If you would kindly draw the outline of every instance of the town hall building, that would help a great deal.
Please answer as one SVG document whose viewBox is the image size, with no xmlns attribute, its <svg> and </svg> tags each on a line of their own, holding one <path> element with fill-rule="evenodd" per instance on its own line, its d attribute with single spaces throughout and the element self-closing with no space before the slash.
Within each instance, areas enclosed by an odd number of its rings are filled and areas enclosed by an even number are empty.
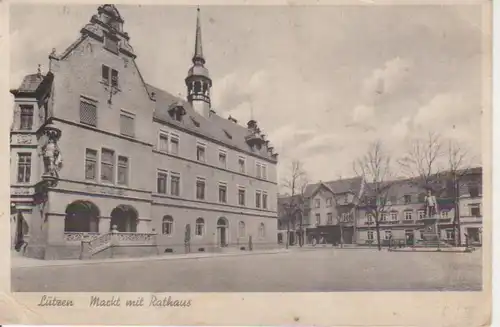
<svg viewBox="0 0 500 327">
<path fill-rule="evenodd" d="M 185 80 L 187 98 L 182 99 L 146 82 L 135 61 L 137 54 L 130 44 L 130 37 L 124 29 L 124 19 L 114 5 L 102 5 L 80 32 L 80 37 L 61 54 L 53 50 L 49 57 L 49 72 L 26 75 L 19 88 L 11 91 L 15 99 L 14 118 L 11 133 L 11 233 L 13 246 L 23 241 L 27 243 L 26 256 L 47 259 L 106 257 L 116 255 L 138 255 L 214 251 L 229 247 L 241 249 L 273 247 L 277 244 L 277 155 L 254 119 L 242 126 L 233 118 L 220 117 L 212 108 L 211 92 L 212 82 L 203 51 L 199 8 L 196 25 L 194 56 Z"/>
</svg>

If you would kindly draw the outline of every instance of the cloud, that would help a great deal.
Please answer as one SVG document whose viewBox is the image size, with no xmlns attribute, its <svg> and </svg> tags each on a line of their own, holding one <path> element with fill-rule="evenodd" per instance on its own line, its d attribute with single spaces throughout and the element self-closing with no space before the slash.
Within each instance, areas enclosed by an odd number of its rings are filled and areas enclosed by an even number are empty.
<svg viewBox="0 0 500 327">
<path fill-rule="evenodd" d="M 411 76 L 410 71 L 413 65 L 412 61 L 398 57 L 393 58 L 393 59 L 386 61 L 382 67 L 374 70 L 371 75 L 364 80 L 362 84 L 362 97 L 368 101 L 376 101 L 377 98 L 392 94 L 397 91 L 406 80 Z"/>
<path fill-rule="evenodd" d="M 375 108 L 371 106 L 361 105 L 357 105 L 353 110 L 353 117 L 352 117 L 354 122 L 362 122 L 367 120 L 373 117 L 375 112 Z"/>
<path fill-rule="evenodd" d="M 415 125 L 424 128 L 443 128 L 452 126 L 458 123 L 464 119 L 467 119 L 473 111 L 468 110 L 470 104 L 466 100 L 463 95 L 455 93 L 444 93 L 435 95 L 427 104 L 419 108 L 413 119 Z"/>
</svg>

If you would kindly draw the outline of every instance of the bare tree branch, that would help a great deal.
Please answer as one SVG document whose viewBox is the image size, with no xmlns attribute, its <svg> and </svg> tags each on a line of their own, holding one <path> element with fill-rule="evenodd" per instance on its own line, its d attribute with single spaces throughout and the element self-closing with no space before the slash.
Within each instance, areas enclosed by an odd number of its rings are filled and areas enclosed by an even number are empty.
<svg viewBox="0 0 500 327">
<path fill-rule="evenodd" d="M 300 230 L 302 231 L 305 202 L 305 192 L 308 182 L 307 174 L 302 163 L 298 160 L 294 160 L 290 165 L 287 175 L 282 181 L 282 188 L 284 188 L 290 196 L 286 197 L 282 202 L 282 208 L 284 212 L 283 216 L 278 218 L 282 221 L 281 222 L 286 223 L 287 227 L 287 232 L 289 235 L 292 225 L 295 229 L 298 219 Z M 302 246 L 303 242 L 301 234 L 300 245 Z M 288 234 L 287 236 L 286 244 L 288 248 Z"/>
<path fill-rule="evenodd" d="M 386 214 L 391 204 L 388 200 L 390 190 L 394 182 L 394 177 L 392 174 L 392 159 L 390 154 L 386 152 L 381 141 L 379 140 L 374 142 L 370 145 L 366 154 L 354 161 L 353 168 L 356 175 L 363 178 L 366 196 L 364 198 L 363 205 L 367 213 L 374 217 L 377 236 L 378 248 L 381 249 L 380 234 L 380 222 L 383 214 Z"/>
</svg>

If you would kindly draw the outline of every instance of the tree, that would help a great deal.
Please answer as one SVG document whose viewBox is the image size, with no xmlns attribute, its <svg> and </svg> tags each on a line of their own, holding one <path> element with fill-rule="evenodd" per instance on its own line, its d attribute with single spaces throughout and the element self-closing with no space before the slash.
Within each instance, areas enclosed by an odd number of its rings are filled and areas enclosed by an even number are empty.
<svg viewBox="0 0 500 327">
<path fill-rule="evenodd" d="M 470 171 L 470 163 L 468 159 L 468 151 L 463 148 L 455 141 L 449 140 L 447 148 L 447 157 L 448 161 L 447 170 L 447 179 L 451 182 L 452 190 L 451 194 L 453 199 L 454 209 L 454 217 L 453 221 L 454 231 L 454 238 L 455 246 L 460 246 L 461 242 L 460 223 L 459 200 L 460 196 L 459 192 L 463 177 Z"/>
<path fill-rule="evenodd" d="M 408 152 L 399 160 L 400 165 L 404 174 L 420 187 L 424 188 L 432 192 L 437 196 L 441 196 L 443 191 L 448 190 L 447 197 L 451 198 L 454 209 L 454 215 L 453 222 L 455 234 L 454 240 L 456 245 L 461 244 L 459 202 L 459 191 L 463 176 L 469 172 L 470 162 L 468 162 L 468 152 L 455 141 L 444 139 L 438 133 L 429 132 L 425 138 L 415 139 L 411 140 Z"/>
<path fill-rule="evenodd" d="M 284 215 L 279 219 L 286 224 L 287 230 L 286 246 L 288 249 L 289 243 L 289 238 L 291 226 L 296 226 L 298 219 L 299 227 L 299 245 L 302 247 L 304 243 L 303 236 L 303 220 L 305 203 L 306 201 L 304 193 L 308 182 L 307 178 L 307 174 L 303 167 L 303 165 L 298 159 L 291 162 L 287 176 L 282 180 L 282 186 L 290 196 L 285 198 L 282 203 L 282 207 Z"/>
<path fill-rule="evenodd" d="M 381 250 L 380 223 L 382 215 L 386 213 L 390 205 L 388 200 L 390 189 L 394 183 L 391 168 L 392 162 L 391 155 L 385 151 L 384 147 L 381 141 L 377 140 L 370 145 L 366 154 L 355 160 L 353 167 L 356 175 L 362 177 L 366 195 L 363 202 L 366 211 L 375 221 L 376 234 L 379 251 Z"/>
<path fill-rule="evenodd" d="M 402 174 L 409 178 L 411 182 L 418 184 L 418 186 L 428 189 L 433 190 L 432 186 L 436 181 L 436 176 L 440 173 L 439 161 L 443 155 L 443 146 L 441 136 L 438 134 L 430 131 L 425 138 L 417 138 L 410 140 L 408 150 L 398 161 Z"/>
</svg>

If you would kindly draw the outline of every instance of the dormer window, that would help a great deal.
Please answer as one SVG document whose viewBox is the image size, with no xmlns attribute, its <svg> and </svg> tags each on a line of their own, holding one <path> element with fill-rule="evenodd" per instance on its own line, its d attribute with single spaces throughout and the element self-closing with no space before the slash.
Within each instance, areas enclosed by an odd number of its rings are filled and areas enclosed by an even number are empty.
<svg viewBox="0 0 500 327">
<path fill-rule="evenodd" d="M 169 111 L 170 116 L 177 121 L 182 121 L 182 116 L 183 116 L 187 113 L 181 103 L 175 103 L 170 106 Z M 192 119 L 194 124 L 196 125 L 194 119 Z"/>
<path fill-rule="evenodd" d="M 109 35 L 107 35 L 105 36 L 104 45 L 105 49 L 106 49 L 116 54 L 118 54 L 119 46 L 118 39 Z"/>
</svg>

